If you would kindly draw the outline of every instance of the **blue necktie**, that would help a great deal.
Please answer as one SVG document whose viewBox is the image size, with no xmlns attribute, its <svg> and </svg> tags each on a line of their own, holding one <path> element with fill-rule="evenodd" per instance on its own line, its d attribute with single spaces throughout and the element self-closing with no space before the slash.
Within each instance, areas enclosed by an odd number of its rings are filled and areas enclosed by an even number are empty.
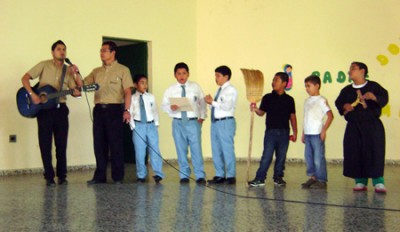
<svg viewBox="0 0 400 232">
<path fill-rule="evenodd" d="M 186 97 L 186 94 L 185 85 L 181 85 L 182 89 L 181 97 Z M 187 120 L 187 113 L 186 111 L 182 111 L 181 114 L 182 121 L 183 120 Z"/>
<path fill-rule="evenodd" d="M 214 114 L 215 108 L 216 107 L 212 106 L 211 111 L 211 120 L 214 121 L 215 121 L 215 116 Z M 216 97 L 215 95 L 214 101 L 218 101 L 217 100 L 219 96 L 221 91 L 221 87 L 220 87 L 217 92 Z"/>
<path fill-rule="evenodd" d="M 146 114 L 145 107 L 143 99 L 143 95 L 140 95 L 140 110 L 141 122 L 146 123 L 147 123 L 147 118 Z"/>
</svg>

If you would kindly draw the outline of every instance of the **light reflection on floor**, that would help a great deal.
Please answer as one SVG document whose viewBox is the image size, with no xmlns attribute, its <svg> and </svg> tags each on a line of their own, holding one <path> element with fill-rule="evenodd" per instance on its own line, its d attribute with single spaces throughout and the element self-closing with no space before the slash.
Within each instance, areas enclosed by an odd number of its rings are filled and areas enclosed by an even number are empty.
<svg viewBox="0 0 400 232">
<path fill-rule="evenodd" d="M 386 166 L 386 184 L 388 191 L 387 195 L 375 194 L 370 183 L 368 192 L 352 193 L 353 180 L 343 177 L 341 165 L 328 165 L 328 190 L 302 190 L 299 185 L 306 180 L 304 164 L 287 164 L 285 179 L 288 183 L 286 187 L 275 187 L 269 174 L 265 187 L 248 188 L 245 181 L 246 171 L 246 163 L 237 163 L 238 183 L 234 186 L 216 185 L 218 191 L 198 185 L 191 181 L 190 185 L 180 185 L 178 175 L 172 167 L 165 166 L 166 178 L 157 186 L 151 178 L 144 184 L 135 183 L 134 166 L 129 163 L 126 167 L 126 177 L 123 185 L 106 184 L 94 186 L 87 186 L 85 181 L 91 179 L 92 171 L 83 171 L 69 172 L 69 186 L 46 187 L 41 175 L 8 176 L 0 178 L 0 231 L 400 231 L 400 185 L 400 166 Z M 214 173 L 212 163 L 207 162 L 205 166 L 208 178 L 212 178 Z M 254 174 L 258 164 L 254 162 L 250 173 Z"/>
</svg>

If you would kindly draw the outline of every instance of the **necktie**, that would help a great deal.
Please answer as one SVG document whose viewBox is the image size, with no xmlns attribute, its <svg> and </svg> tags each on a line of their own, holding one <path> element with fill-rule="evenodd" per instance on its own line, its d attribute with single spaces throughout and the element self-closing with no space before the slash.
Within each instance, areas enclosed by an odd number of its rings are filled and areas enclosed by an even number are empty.
<svg viewBox="0 0 400 232">
<path fill-rule="evenodd" d="M 146 114 L 145 107 L 143 99 L 143 95 L 140 95 L 140 110 L 141 122 L 146 123 L 147 123 L 147 118 Z"/>
<path fill-rule="evenodd" d="M 215 116 L 214 114 L 215 108 L 216 107 L 212 106 L 211 111 L 211 120 L 214 121 L 215 121 Z M 214 101 L 218 101 L 217 100 L 219 96 L 221 91 L 221 87 L 220 87 L 217 92 L 216 97 L 215 95 Z"/>
<path fill-rule="evenodd" d="M 182 89 L 181 97 L 186 97 L 186 94 L 185 85 L 181 85 Z M 187 120 L 187 113 L 186 111 L 182 111 L 181 114 L 182 121 L 183 120 Z"/>
</svg>

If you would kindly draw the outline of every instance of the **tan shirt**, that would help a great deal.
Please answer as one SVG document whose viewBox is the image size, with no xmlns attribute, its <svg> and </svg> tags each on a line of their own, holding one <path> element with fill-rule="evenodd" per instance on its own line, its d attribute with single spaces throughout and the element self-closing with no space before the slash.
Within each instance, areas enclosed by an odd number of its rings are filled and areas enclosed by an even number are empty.
<svg viewBox="0 0 400 232">
<path fill-rule="evenodd" d="M 27 72 L 33 80 L 39 77 L 39 88 L 44 86 L 49 85 L 60 91 L 60 87 L 62 71 L 62 66 L 57 66 L 52 59 L 50 60 L 46 60 L 39 63 L 32 68 Z M 76 84 L 71 70 L 67 67 L 66 73 L 64 79 L 62 90 L 66 90 L 75 88 Z M 60 99 L 60 103 L 66 103 L 66 96 L 62 96 Z"/>
<path fill-rule="evenodd" d="M 133 87 L 133 83 L 130 71 L 126 66 L 119 64 L 116 60 L 110 65 L 104 65 L 101 67 L 95 68 L 84 80 L 85 85 L 96 83 L 99 85 L 99 89 L 95 93 L 94 104 L 120 104 L 124 102 L 124 90 Z"/>
</svg>

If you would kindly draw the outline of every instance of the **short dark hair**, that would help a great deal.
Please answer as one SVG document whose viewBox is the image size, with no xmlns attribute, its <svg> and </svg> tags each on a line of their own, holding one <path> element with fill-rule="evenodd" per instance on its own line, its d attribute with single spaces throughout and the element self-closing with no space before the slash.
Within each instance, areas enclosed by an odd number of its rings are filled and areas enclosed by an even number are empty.
<svg viewBox="0 0 400 232">
<path fill-rule="evenodd" d="M 220 66 L 215 69 L 215 72 L 221 73 L 224 77 L 226 75 L 228 76 L 228 80 L 230 80 L 231 76 L 231 69 L 228 67 L 224 65 L 222 66 Z"/>
<path fill-rule="evenodd" d="M 148 77 L 146 75 L 142 74 L 136 74 L 133 79 L 133 81 L 135 84 L 139 84 L 137 83 L 143 78 L 148 79 Z"/>
<path fill-rule="evenodd" d="M 189 74 L 189 68 L 187 64 L 183 62 L 179 62 L 181 63 L 177 63 L 174 68 L 174 73 L 176 73 L 178 69 L 184 68 Z"/>
<path fill-rule="evenodd" d="M 367 65 L 361 62 L 353 62 L 351 63 L 357 65 L 360 69 L 364 69 L 365 73 L 364 71 L 364 77 L 367 77 L 368 73 L 368 69 Z"/>
<path fill-rule="evenodd" d="M 319 84 L 317 85 L 319 85 L 319 90 L 321 86 L 321 80 L 319 76 L 315 75 L 311 75 L 309 76 L 306 78 L 305 77 L 304 83 L 310 82 L 311 83 L 315 85 Z"/>
<path fill-rule="evenodd" d="M 284 68 L 285 72 L 287 68 L 293 68 L 290 64 L 286 64 Z"/>
<path fill-rule="evenodd" d="M 54 51 L 58 44 L 59 45 L 64 45 L 66 47 L 65 43 L 61 40 L 57 40 L 59 41 L 54 42 L 51 47 L 51 50 Z"/>
<path fill-rule="evenodd" d="M 102 43 L 102 46 L 106 45 L 110 46 L 109 47 L 110 52 L 116 51 L 117 46 L 115 42 L 111 41 L 106 41 Z"/>
<path fill-rule="evenodd" d="M 289 80 L 288 74 L 284 72 L 278 72 L 274 75 L 277 76 L 283 81 L 281 82 L 286 82 L 286 86 L 285 84 L 286 87 Z"/>
</svg>

